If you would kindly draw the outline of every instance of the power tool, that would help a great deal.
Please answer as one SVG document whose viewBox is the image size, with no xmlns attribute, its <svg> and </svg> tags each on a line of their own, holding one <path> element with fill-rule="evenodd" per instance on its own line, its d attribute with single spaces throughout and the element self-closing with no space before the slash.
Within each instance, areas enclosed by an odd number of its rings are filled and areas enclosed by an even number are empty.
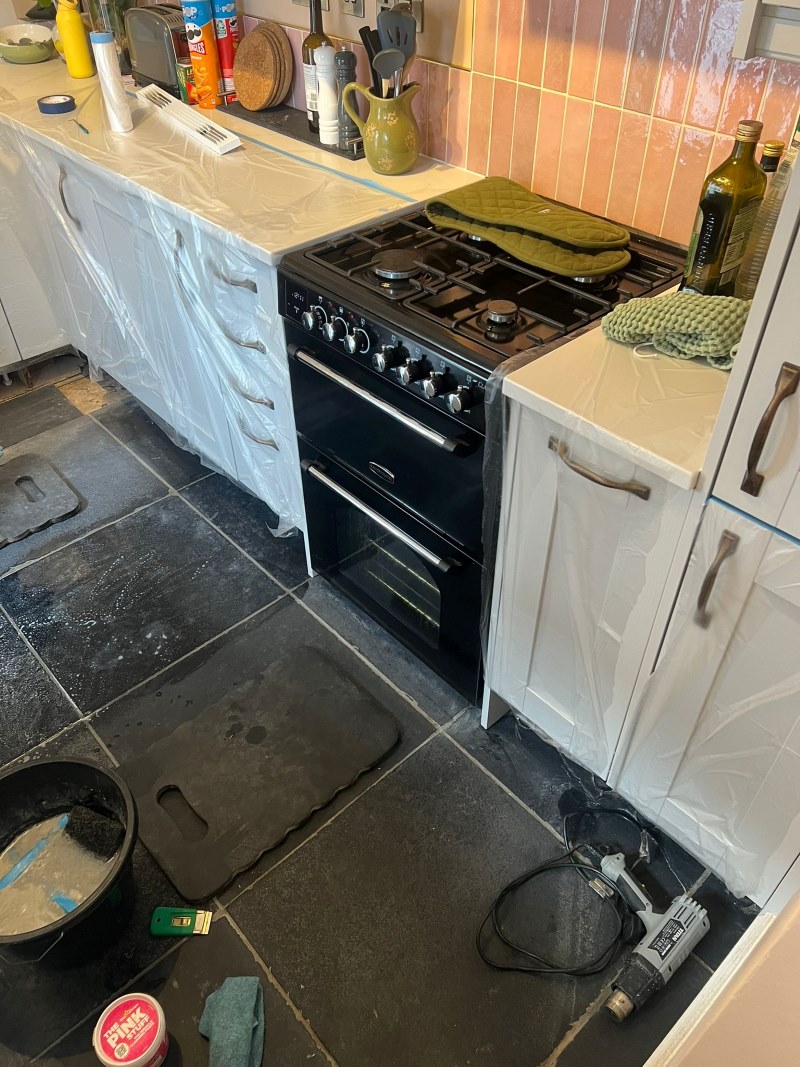
<svg viewBox="0 0 800 1067">
<path fill-rule="evenodd" d="M 616 1021 L 621 1022 L 635 1010 L 639 1010 L 652 994 L 663 988 L 710 928 L 710 923 L 705 909 L 685 893 L 675 897 L 665 912 L 656 912 L 651 899 L 626 868 L 624 853 L 602 857 L 601 870 L 644 925 L 645 934 L 630 956 L 624 968 L 612 984 L 612 991 L 604 1006 Z"/>
</svg>

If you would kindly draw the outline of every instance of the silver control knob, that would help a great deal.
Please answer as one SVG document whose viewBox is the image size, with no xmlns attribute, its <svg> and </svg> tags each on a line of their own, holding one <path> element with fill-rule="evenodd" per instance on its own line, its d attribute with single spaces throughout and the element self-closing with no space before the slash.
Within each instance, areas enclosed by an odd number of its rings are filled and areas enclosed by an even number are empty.
<svg viewBox="0 0 800 1067">
<path fill-rule="evenodd" d="M 421 361 L 413 360 L 409 359 L 397 368 L 396 372 L 398 380 L 404 385 L 408 385 L 422 377 L 424 370 Z"/>
<path fill-rule="evenodd" d="M 317 329 L 321 321 L 320 310 L 319 308 L 314 308 L 310 310 L 304 311 L 301 316 L 301 322 L 304 328 L 309 331 Z"/>
<path fill-rule="evenodd" d="M 397 366 L 398 362 L 402 361 L 402 357 L 397 348 L 390 345 L 382 345 L 380 349 L 374 353 L 372 360 L 372 364 L 375 370 L 382 373 L 388 369 Z"/>
<path fill-rule="evenodd" d="M 343 345 L 347 353 L 351 355 L 367 352 L 370 346 L 370 340 L 364 329 L 358 328 L 351 333 L 347 333 L 343 340 Z"/>
<path fill-rule="evenodd" d="M 425 380 L 422 387 L 424 393 L 427 398 L 432 399 L 444 391 L 445 381 L 445 374 L 438 372 L 433 372 Z"/>
<path fill-rule="evenodd" d="M 337 318 L 325 323 L 322 328 L 323 337 L 329 342 L 334 342 L 343 338 L 346 331 L 345 324 L 342 319 Z"/>
<path fill-rule="evenodd" d="M 451 413 L 456 414 L 469 411 L 480 403 L 482 399 L 480 393 L 472 389 L 468 386 L 459 386 L 456 390 L 447 394 L 445 401 L 447 407 Z"/>
</svg>

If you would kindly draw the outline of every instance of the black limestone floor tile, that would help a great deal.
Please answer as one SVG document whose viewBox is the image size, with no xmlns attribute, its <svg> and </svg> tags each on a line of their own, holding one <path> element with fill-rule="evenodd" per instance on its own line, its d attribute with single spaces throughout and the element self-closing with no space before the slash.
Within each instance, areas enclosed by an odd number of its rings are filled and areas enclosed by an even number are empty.
<svg viewBox="0 0 800 1067">
<path fill-rule="evenodd" d="M 710 977 L 709 972 L 691 956 L 676 973 L 667 986 L 657 993 L 639 1010 L 622 1023 L 617 1023 L 602 1009 L 591 1018 L 557 1059 L 557 1067 L 585 1067 L 589 1064 L 608 1067 L 641 1067 L 701 990 Z"/>
<path fill-rule="evenodd" d="M 30 750 L 12 762 L 6 769 L 15 769 L 28 763 L 42 759 L 79 759 L 88 760 L 108 768 L 113 768 L 112 762 L 89 728 L 86 720 L 81 720 L 48 741 Z"/>
<path fill-rule="evenodd" d="M 0 404 L 0 444 L 6 449 L 46 431 L 81 417 L 81 413 L 55 387 L 47 386 L 30 392 Z"/>
<path fill-rule="evenodd" d="M 284 1067 L 321 1067 L 326 1061 L 324 1055 L 278 992 L 269 982 L 250 950 L 241 940 L 225 916 L 212 923 L 209 935 L 188 938 L 177 950 L 159 961 L 133 983 L 130 991 L 147 993 L 157 998 L 165 1013 L 171 1048 L 163 1067 L 207 1067 L 209 1060 L 209 1043 L 199 1034 L 198 1027 L 206 997 L 220 987 L 226 978 L 232 976 L 254 976 L 259 978 L 264 992 L 265 1040 L 263 1064 Z M 92 1030 L 96 1019 L 92 1018 L 61 1041 L 38 1061 L 44 1067 L 96 1067 L 97 1059 L 92 1050 Z"/>
<path fill-rule="evenodd" d="M 0 767 L 54 734 L 67 724 L 78 719 L 75 710 L 4 616 L 0 614 Z"/>
<path fill-rule="evenodd" d="M 105 528 L 7 577 L 0 584 L 0 601 L 82 712 L 93 711 L 282 594 L 278 587 L 177 497 L 171 497 Z"/>
<path fill-rule="evenodd" d="M 710 874 L 699 888 L 694 895 L 698 902 L 707 910 L 710 923 L 710 930 L 696 948 L 695 953 L 713 969 L 719 966 L 759 913 L 760 908 L 747 897 L 737 898 L 730 892 L 716 875 Z"/>
<path fill-rule="evenodd" d="M 275 537 L 269 530 L 277 525 L 277 517 L 267 504 L 245 492 L 221 475 L 215 474 L 186 489 L 180 494 L 285 586 L 291 588 L 308 579 L 303 534 L 298 530 L 285 537 Z"/>
<path fill-rule="evenodd" d="M 442 735 L 434 739 L 230 906 L 231 914 L 329 1050 L 340 1064 L 418 1067 L 422 1064 L 525 1067 L 542 1062 L 600 991 L 604 979 L 525 975 L 491 970 L 476 954 L 475 930 L 493 898 L 516 874 L 560 852 L 556 839 Z M 520 895 L 506 916 L 513 937 L 528 936 L 540 951 L 562 957 L 595 952 L 609 934 L 602 907 L 583 879 L 555 871 Z"/>
<path fill-rule="evenodd" d="M 152 964 L 167 949 L 163 940 L 154 938 L 149 933 L 149 918 L 156 906 L 181 906 L 182 902 L 143 846 L 138 843 L 134 851 L 133 868 L 136 896 L 132 912 L 121 928 L 96 958 L 72 965 L 62 962 L 50 965 L 46 958 L 36 965 L 20 965 L 3 958 L 0 962 L 0 1064 L 6 1064 L 5 1055 L 29 1056 L 28 1062 L 79 1023 L 83 1018 L 108 1002 L 141 971 Z"/>
<path fill-rule="evenodd" d="M 445 724 L 467 705 L 468 701 L 458 693 L 324 578 L 317 576 L 296 592 L 297 597 L 337 633 L 351 644 L 393 683 L 439 724 Z"/>
<path fill-rule="evenodd" d="M 75 514 L 0 550 L 0 575 L 21 563 L 37 558 L 66 544 L 97 528 L 165 495 L 168 491 L 164 484 L 143 467 L 125 448 L 118 444 L 88 416 L 81 417 L 41 434 L 36 439 L 5 449 L 4 458 L 11 459 L 19 455 L 33 454 L 46 458 L 68 483 L 81 500 L 81 509 Z"/>
<path fill-rule="evenodd" d="M 254 866 L 237 878 L 223 897 L 223 901 L 232 897 L 323 825 L 330 817 L 371 785 L 382 773 L 424 741 L 432 733 L 431 725 L 402 698 L 371 671 L 365 664 L 290 598 L 285 598 L 256 617 L 193 654 L 105 710 L 92 723 L 124 769 L 124 765 L 185 722 L 189 722 L 213 705 L 223 716 L 228 708 L 236 708 L 245 716 L 247 707 L 262 699 L 268 705 L 271 693 L 263 687 L 266 669 L 271 662 L 303 646 L 310 647 L 333 659 L 337 666 L 393 715 L 401 731 L 401 742 L 382 762 L 340 793 Z"/>
<path fill-rule="evenodd" d="M 129 395 L 97 412 L 94 417 L 147 464 L 173 488 L 179 489 L 209 473 L 195 454 L 177 446 L 138 403 Z"/>
</svg>

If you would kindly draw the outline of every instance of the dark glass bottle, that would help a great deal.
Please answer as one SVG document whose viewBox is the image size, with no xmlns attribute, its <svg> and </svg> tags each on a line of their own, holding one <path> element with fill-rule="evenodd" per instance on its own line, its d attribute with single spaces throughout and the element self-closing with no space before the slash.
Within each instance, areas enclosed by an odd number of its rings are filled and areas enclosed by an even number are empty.
<svg viewBox="0 0 800 1067">
<path fill-rule="evenodd" d="M 763 145 L 762 153 L 759 165 L 766 175 L 768 184 L 770 183 L 774 174 L 777 170 L 782 156 L 785 150 L 785 143 L 781 141 L 766 141 Z"/>
<path fill-rule="evenodd" d="M 317 132 L 319 128 L 319 122 L 317 106 L 317 92 L 318 88 L 316 67 L 314 61 L 314 50 L 325 45 L 332 45 L 323 28 L 321 0 L 310 0 L 310 31 L 303 41 L 302 46 L 302 54 L 307 111 L 309 126 L 312 131 Z"/>
<path fill-rule="evenodd" d="M 705 295 L 732 295 L 750 231 L 766 188 L 766 176 L 755 160 L 755 151 L 763 126 L 756 120 L 741 120 L 738 125 L 734 146 L 730 156 L 706 177 L 687 257 L 681 288 Z"/>
</svg>

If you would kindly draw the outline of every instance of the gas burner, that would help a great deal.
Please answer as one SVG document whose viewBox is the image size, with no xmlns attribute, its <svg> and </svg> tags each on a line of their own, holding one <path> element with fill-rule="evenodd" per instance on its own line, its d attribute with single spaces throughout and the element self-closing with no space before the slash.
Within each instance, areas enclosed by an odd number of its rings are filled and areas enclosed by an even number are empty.
<svg viewBox="0 0 800 1067">
<path fill-rule="evenodd" d="M 377 277 L 388 282 L 403 282 L 420 273 L 422 268 L 419 262 L 417 253 L 412 250 L 404 249 L 387 249 L 376 253 L 370 265 L 372 270 Z"/>
<path fill-rule="evenodd" d="M 519 310 L 518 306 L 512 300 L 497 299 L 489 301 L 486 307 L 486 320 L 489 325 L 496 328 L 511 327 L 516 324 Z"/>
<path fill-rule="evenodd" d="M 599 291 L 617 287 L 618 283 L 618 275 L 611 273 L 594 276 L 577 276 L 566 279 L 573 284 L 589 291 L 595 290 Z"/>
<path fill-rule="evenodd" d="M 469 233 L 463 233 L 463 239 L 478 244 L 491 244 L 488 238 L 486 238 L 477 234 Z"/>
</svg>

